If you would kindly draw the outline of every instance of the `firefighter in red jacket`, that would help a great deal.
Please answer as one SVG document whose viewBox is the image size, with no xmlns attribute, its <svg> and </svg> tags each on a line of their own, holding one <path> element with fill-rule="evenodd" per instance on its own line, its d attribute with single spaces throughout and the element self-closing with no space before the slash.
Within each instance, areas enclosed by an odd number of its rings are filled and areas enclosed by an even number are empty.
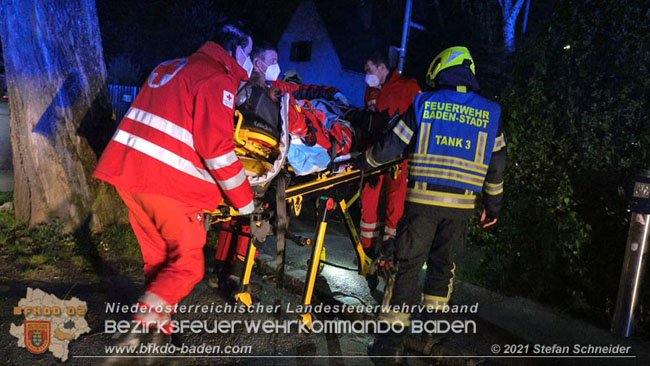
<svg viewBox="0 0 650 366">
<path fill-rule="evenodd" d="M 203 209 L 215 209 L 224 199 L 243 214 L 251 214 L 254 209 L 254 195 L 242 165 L 234 151 L 233 134 L 235 95 L 242 81 L 247 80 L 252 69 L 249 54 L 252 48 L 252 39 L 238 24 L 229 24 L 220 28 L 214 41 L 209 41 L 190 57 L 163 62 L 154 69 L 122 121 L 99 161 L 94 176 L 114 185 L 128 208 L 130 222 L 139 242 L 144 260 L 145 292 L 139 300 L 139 310 L 133 317 L 138 321 L 165 334 L 172 334 L 171 317 L 175 307 L 204 276 L 204 262 L 203 249 L 206 239 L 203 218 Z M 120 342 L 142 341 L 142 334 L 127 333 Z"/>
<path fill-rule="evenodd" d="M 255 47 L 251 53 L 251 57 L 253 64 L 253 71 L 251 75 L 250 86 L 268 86 L 272 92 L 277 94 L 292 93 L 293 98 L 291 103 L 295 103 L 295 99 L 316 99 L 320 98 L 330 100 L 340 104 L 348 105 L 346 97 L 335 87 L 311 85 L 299 85 L 279 80 L 280 69 L 277 49 L 272 44 L 264 43 Z M 240 280 L 240 276 L 243 271 L 248 244 L 250 240 L 248 236 L 234 234 L 233 231 L 249 234 L 250 228 L 248 221 L 238 222 L 231 220 L 220 225 L 225 229 L 220 232 L 216 254 L 215 277 L 209 279 L 208 285 L 213 288 L 219 288 L 226 296 L 235 290 Z"/>
<path fill-rule="evenodd" d="M 403 214 L 407 188 L 406 183 L 406 172 L 408 163 L 404 161 L 400 166 L 400 171 L 395 178 L 391 172 L 378 177 L 376 181 L 366 183 L 363 189 L 362 196 L 361 240 L 364 249 L 374 248 L 376 243 L 395 239 L 397 225 Z M 366 92 L 366 107 L 388 115 L 388 117 L 403 113 L 407 110 L 412 103 L 414 98 L 421 90 L 416 80 L 401 76 L 396 69 L 389 69 L 387 60 L 383 55 L 376 53 L 365 62 L 366 82 L 368 86 Z M 386 185 L 386 221 L 381 238 L 382 225 L 379 221 L 379 203 L 382 185 Z"/>
</svg>

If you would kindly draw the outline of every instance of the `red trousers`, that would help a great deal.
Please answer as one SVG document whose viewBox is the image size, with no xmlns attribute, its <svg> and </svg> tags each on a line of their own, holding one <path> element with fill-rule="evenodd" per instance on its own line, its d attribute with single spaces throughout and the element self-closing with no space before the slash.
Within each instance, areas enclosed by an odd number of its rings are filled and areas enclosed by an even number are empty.
<svg viewBox="0 0 650 366">
<path fill-rule="evenodd" d="M 201 208 L 191 206 L 162 195 L 134 193 L 119 189 L 117 190 L 128 208 L 130 222 L 141 248 L 144 264 L 146 292 L 154 294 L 169 305 L 174 305 L 191 292 L 194 286 L 201 281 L 204 275 L 204 262 L 203 247 L 206 242 L 206 233 L 204 226 Z M 144 299 L 156 297 L 149 296 L 145 293 Z M 148 304 L 152 306 L 159 304 Z"/>
<path fill-rule="evenodd" d="M 218 244 L 216 252 L 215 259 L 219 261 L 231 261 L 232 264 L 237 260 L 244 261 L 247 253 L 248 245 L 250 241 L 250 238 L 245 236 L 239 235 L 222 230 L 219 234 Z M 236 230 L 236 225 L 233 225 L 233 220 L 221 223 L 222 228 Z M 240 224 L 240 231 L 250 234 L 250 226 L 247 224 Z M 256 259 L 259 253 L 259 252 L 254 253 Z"/>
<path fill-rule="evenodd" d="M 406 160 L 400 164 L 400 172 L 395 180 L 392 173 L 387 173 L 380 176 L 377 183 L 373 188 L 369 184 L 365 184 L 361 196 L 362 209 L 361 226 L 361 241 L 364 249 L 368 249 L 377 243 L 391 238 L 395 238 L 397 226 L 404 212 L 404 203 L 407 191 L 407 169 L 408 163 Z M 386 191 L 386 216 L 385 229 L 383 223 L 379 222 L 379 213 L 378 211 L 382 188 L 385 184 Z M 380 238 L 382 230 L 383 227 L 383 236 Z"/>
</svg>

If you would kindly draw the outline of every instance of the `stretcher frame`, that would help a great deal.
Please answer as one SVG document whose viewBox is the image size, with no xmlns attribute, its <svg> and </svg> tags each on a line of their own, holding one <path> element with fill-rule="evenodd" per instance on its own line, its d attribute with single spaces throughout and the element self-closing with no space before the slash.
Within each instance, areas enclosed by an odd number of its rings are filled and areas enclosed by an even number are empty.
<svg viewBox="0 0 650 366">
<path fill-rule="evenodd" d="M 373 176 L 384 174 L 390 171 L 395 176 L 399 173 L 401 158 L 367 171 L 362 171 L 349 166 L 340 172 L 334 173 L 327 171 L 318 174 L 315 180 L 288 187 L 284 191 L 284 197 L 279 197 L 277 211 L 282 210 L 281 204 L 288 204 L 296 216 L 301 215 L 304 196 L 316 194 L 321 194 L 320 200 L 325 203 L 317 218 L 318 223 L 313 239 L 299 237 L 291 233 L 284 228 L 276 228 L 276 234 L 278 238 L 278 250 L 283 252 L 278 254 L 278 282 L 281 283 L 284 269 L 284 242 L 287 237 L 298 245 L 312 247 L 301 300 L 304 309 L 311 305 L 316 279 L 324 265 L 330 265 L 335 267 L 349 269 L 326 261 L 324 243 L 329 219 L 337 211 L 341 215 L 356 256 L 358 266 L 356 270 L 359 275 L 364 276 L 373 275 L 372 260 L 365 252 L 348 208 L 359 199 L 364 180 Z M 254 235 L 237 232 L 237 234 L 250 237 L 245 260 L 245 264 L 240 279 L 240 284 L 234 296 L 235 301 L 246 306 L 251 306 L 253 302 L 252 295 L 249 288 L 251 275 L 257 250 Z M 211 219 L 205 221 L 209 224 L 225 221 L 240 215 L 231 207 L 222 207 L 221 209 L 210 213 Z M 351 197 L 347 198 L 337 191 L 327 192 L 335 188 L 341 188 L 345 184 L 355 184 L 359 187 Z M 299 318 L 305 326 L 311 329 L 313 318 L 311 313 L 302 313 Z M 262 219 L 256 220 L 254 216 L 250 224 L 259 226 L 263 225 Z M 279 181 L 278 185 L 284 184 Z"/>
</svg>

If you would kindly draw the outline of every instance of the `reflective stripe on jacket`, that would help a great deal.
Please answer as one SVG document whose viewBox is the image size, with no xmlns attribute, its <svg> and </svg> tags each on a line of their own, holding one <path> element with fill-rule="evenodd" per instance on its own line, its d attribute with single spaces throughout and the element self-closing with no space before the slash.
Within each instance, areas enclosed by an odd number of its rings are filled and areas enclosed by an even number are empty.
<svg viewBox="0 0 650 366">
<path fill-rule="evenodd" d="M 500 210 L 503 193 L 503 174 L 505 165 L 506 141 L 499 122 L 500 109 L 498 105 L 476 94 L 443 89 L 430 93 L 423 93 L 417 96 L 413 107 L 400 117 L 392 128 L 382 139 L 367 150 L 362 163 L 366 169 L 386 163 L 396 158 L 405 152 L 409 152 L 409 173 L 407 201 L 423 204 L 438 206 L 449 217 L 467 217 L 473 212 L 476 195 L 479 191 L 483 191 L 483 201 L 488 217 L 495 218 Z M 452 121 L 451 113 L 456 113 L 456 121 Z M 461 113 L 465 116 L 461 121 L 459 117 Z M 424 118 L 426 109 L 429 118 Z M 438 119 L 438 110 L 443 113 Z M 436 102 L 434 110 L 432 102 Z"/>
<path fill-rule="evenodd" d="M 216 208 L 225 197 L 235 208 L 245 211 L 253 206 L 253 193 L 240 160 L 235 154 L 233 141 L 235 94 L 240 82 L 247 78 L 246 73 L 228 53 L 216 43 L 207 42 L 193 56 L 164 62 L 155 68 L 122 121 L 99 161 L 94 176 L 118 187 L 132 192 L 161 194 L 195 206 L 211 209 Z"/>
<path fill-rule="evenodd" d="M 415 149 L 409 156 L 409 178 L 416 181 L 480 192 L 483 185 L 499 128 L 500 106 L 472 92 L 463 93 L 447 89 L 443 89 L 434 92 L 422 93 L 415 98 L 414 107 L 418 133 L 415 142 Z"/>
</svg>

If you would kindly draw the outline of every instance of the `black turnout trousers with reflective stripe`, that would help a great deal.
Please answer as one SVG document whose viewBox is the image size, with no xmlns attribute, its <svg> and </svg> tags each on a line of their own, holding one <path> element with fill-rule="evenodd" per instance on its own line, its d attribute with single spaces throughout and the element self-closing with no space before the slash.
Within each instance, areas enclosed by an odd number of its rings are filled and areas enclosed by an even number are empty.
<svg viewBox="0 0 650 366">
<path fill-rule="evenodd" d="M 449 296 L 451 289 L 450 285 L 453 280 L 454 256 L 457 247 L 465 243 L 468 219 L 451 219 L 443 216 L 437 206 L 419 204 L 406 201 L 405 206 L 405 213 L 399 224 L 396 240 L 397 256 L 399 267 L 391 301 L 391 305 L 416 305 L 420 303 L 419 280 L 419 274 L 426 260 L 427 266 L 426 275 L 423 288 L 423 293 L 430 296 L 445 297 Z"/>
</svg>

